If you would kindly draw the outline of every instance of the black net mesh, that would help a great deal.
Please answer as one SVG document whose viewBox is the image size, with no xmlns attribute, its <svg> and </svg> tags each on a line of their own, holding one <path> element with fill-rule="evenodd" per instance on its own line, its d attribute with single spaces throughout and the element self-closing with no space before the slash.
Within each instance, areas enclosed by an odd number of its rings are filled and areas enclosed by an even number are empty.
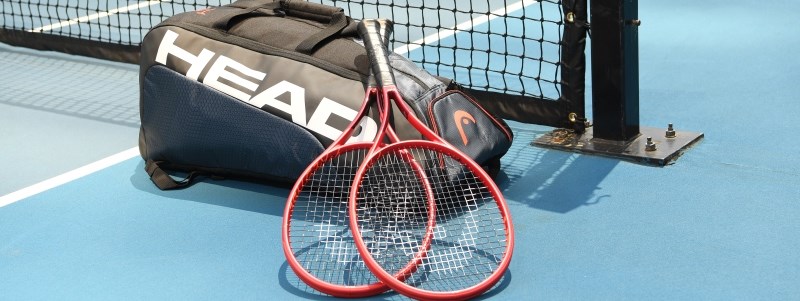
<svg viewBox="0 0 800 301">
<path fill-rule="evenodd" d="M 0 9 L 0 16 L 3 21 L 3 29 L 49 34 L 123 45 L 139 45 L 143 37 L 149 29 L 174 14 L 230 3 L 232 1 L 184 1 L 180 0 L 170 1 L 150 1 L 98 0 L 90 1 L 80 0 L 3 0 Z"/>
<path fill-rule="evenodd" d="M 314 2 L 341 7 L 354 19 L 379 17 L 393 19 L 395 28 L 391 46 L 393 50 L 406 56 L 436 75 L 450 78 L 469 89 L 552 101 L 560 99 L 566 86 L 562 82 L 562 51 L 565 26 L 565 11 L 561 0 L 481 0 L 469 1 L 447 0 L 430 1 L 416 0 L 375 0 L 363 1 L 309 0 Z M 121 49 L 132 49 L 128 60 L 134 61 L 141 40 L 150 28 L 174 14 L 227 4 L 230 0 L 199 1 L 167 0 L 158 1 L 90 0 L 4 0 L 0 6 L 0 17 L 3 25 L 0 31 L 0 43 L 13 35 L 30 38 L 33 33 L 38 33 L 47 38 L 56 38 L 56 43 L 64 44 L 63 38 L 86 40 L 86 47 L 111 47 L 111 52 Z M 59 47 L 34 47 L 53 50 Z"/>
<path fill-rule="evenodd" d="M 341 7 L 352 17 L 357 19 L 378 17 L 389 18 L 395 23 L 392 47 L 394 51 L 403 54 L 433 73 L 453 79 L 468 88 L 554 100 L 560 97 L 560 67 L 561 41 L 564 23 L 561 1 L 544 0 L 540 1 L 468 1 L 446 0 L 431 1 L 415 0 L 389 1 L 359 1 L 313 0 L 311 1 Z"/>
</svg>

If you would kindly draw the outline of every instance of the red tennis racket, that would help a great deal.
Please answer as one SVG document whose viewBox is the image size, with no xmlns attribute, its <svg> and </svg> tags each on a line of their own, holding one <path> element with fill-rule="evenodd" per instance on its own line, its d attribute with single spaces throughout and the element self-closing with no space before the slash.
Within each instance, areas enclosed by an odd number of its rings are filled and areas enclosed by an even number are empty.
<svg viewBox="0 0 800 301">
<path fill-rule="evenodd" d="M 362 106 L 354 119 L 338 138 L 319 156 L 311 163 L 298 179 L 290 192 L 284 214 L 282 233 L 283 250 L 289 265 L 298 277 L 308 285 L 321 292 L 338 297 L 364 297 L 378 294 L 389 289 L 386 285 L 382 284 L 365 266 L 354 244 L 347 217 L 348 199 L 352 181 L 359 165 L 373 147 L 385 135 L 379 135 L 371 142 L 349 142 L 355 130 L 365 125 L 364 120 L 373 104 L 377 104 L 379 108 L 380 124 L 378 132 L 385 132 L 389 114 L 379 102 L 376 87 L 369 87 Z M 379 35 L 387 39 L 391 33 L 391 27 L 384 27 Z M 386 134 L 393 142 L 399 138 L 390 129 Z M 414 265 L 408 265 L 410 270 Z"/>
<path fill-rule="evenodd" d="M 371 105 L 376 102 L 375 88 L 369 88 L 363 104 L 356 117 L 338 139 L 308 166 L 298 179 L 289 194 L 283 220 L 282 235 L 283 250 L 289 265 L 298 277 L 311 287 L 321 292 L 338 297 L 361 297 L 374 295 L 385 291 L 389 288 L 379 282 L 365 267 L 350 235 L 347 216 L 347 201 L 352 180 L 359 165 L 367 154 L 374 142 L 357 142 L 346 144 L 353 132 L 367 114 Z"/>
<path fill-rule="evenodd" d="M 394 141 L 386 146 L 379 139 L 355 174 L 350 193 L 349 206 L 350 226 L 356 246 L 367 267 L 382 282 L 402 294 L 415 299 L 442 300 L 466 299 L 478 296 L 496 284 L 505 272 L 511 259 L 514 241 L 513 229 L 505 200 L 497 186 L 479 165 L 439 137 L 416 118 L 399 93 L 390 70 L 384 41 L 380 37 L 380 28 L 391 26 L 390 22 L 383 20 L 364 20 L 358 25 L 365 42 L 379 88 L 378 94 L 383 110 L 390 111 L 392 102 L 414 128 L 420 132 L 426 140 Z M 390 126 L 380 126 L 378 136 L 393 132 Z"/>
</svg>

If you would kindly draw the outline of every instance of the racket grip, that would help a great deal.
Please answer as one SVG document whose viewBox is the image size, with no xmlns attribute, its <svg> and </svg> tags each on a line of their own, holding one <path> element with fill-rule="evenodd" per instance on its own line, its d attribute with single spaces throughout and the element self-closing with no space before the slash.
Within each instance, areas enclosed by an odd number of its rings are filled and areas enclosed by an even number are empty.
<svg viewBox="0 0 800 301">
<path fill-rule="evenodd" d="M 363 19 L 358 26 L 358 31 L 364 42 L 377 83 L 382 87 L 394 85 L 395 82 L 388 59 L 388 55 L 386 47 L 387 42 L 393 31 L 393 23 L 386 19 Z"/>
</svg>

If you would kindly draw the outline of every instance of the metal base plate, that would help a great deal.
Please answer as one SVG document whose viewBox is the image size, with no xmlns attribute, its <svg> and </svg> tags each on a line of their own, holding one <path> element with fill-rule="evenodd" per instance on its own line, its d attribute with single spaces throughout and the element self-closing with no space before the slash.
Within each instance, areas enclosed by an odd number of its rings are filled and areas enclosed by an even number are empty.
<svg viewBox="0 0 800 301">
<path fill-rule="evenodd" d="M 675 138 L 666 138 L 666 129 L 660 128 L 640 127 L 640 136 L 628 141 L 613 141 L 593 137 L 593 131 L 590 126 L 585 133 L 579 135 L 568 129 L 557 129 L 534 140 L 531 144 L 535 146 L 573 152 L 611 157 L 644 164 L 662 166 L 670 164 L 680 156 L 684 151 L 704 137 L 702 133 L 676 131 Z M 655 146 L 655 150 L 646 151 L 647 137 L 651 137 Z"/>
</svg>

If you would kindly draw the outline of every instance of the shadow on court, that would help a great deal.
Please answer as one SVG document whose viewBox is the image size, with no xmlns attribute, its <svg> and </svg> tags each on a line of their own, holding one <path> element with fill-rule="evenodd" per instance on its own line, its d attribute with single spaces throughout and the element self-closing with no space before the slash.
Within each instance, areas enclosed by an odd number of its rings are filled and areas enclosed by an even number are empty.
<svg viewBox="0 0 800 301">
<path fill-rule="evenodd" d="M 284 262 L 280 267 L 278 271 L 279 275 L 278 276 L 280 287 L 286 291 L 298 297 L 310 300 L 340 300 L 342 299 L 329 296 L 321 293 L 308 286 L 298 277 L 295 274 L 289 266 L 287 261 Z M 367 299 L 372 300 L 408 300 L 395 292 L 388 291 L 384 293 Z"/>
<path fill-rule="evenodd" d="M 542 129 L 514 128 L 514 145 L 503 158 L 503 168 L 498 177 L 497 182 L 508 201 L 524 203 L 533 208 L 560 213 L 566 213 L 582 206 L 594 205 L 612 196 L 603 193 L 599 185 L 620 161 L 617 160 L 581 155 L 536 147 L 529 145 L 535 138 L 548 132 L 550 129 Z"/>
<path fill-rule="evenodd" d="M 138 88 L 138 66 L 62 54 L 37 51 L 0 45 L 0 65 L 5 70 L 15 70 L 0 74 L 0 88 L 4 91 L 0 95 L 0 103 L 26 108 L 130 127 L 139 127 L 138 96 L 136 92 Z"/>
<path fill-rule="evenodd" d="M 540 148 L 528 145 L 534 138 L 549 131 L 514 127 L 515 143 L 503 158 L 503 167 L 497 179 L 497 183 L 508 201 L 523 203 L 533 208 L 560 213 L 566 213 L 583 206 L 594 205 L 613 196 L 603 193 L 599 185 L 618 164 L 617 160 L 588 156 Z M 201 176 L 194 185 L 182 190 L 162 191 L 155 187 L 144 170 L 144 162 L 140 161 L 131 179 L 133 186 L 142 191 L 160 196 L 166 199 L 177 199 L 197 202 L 278 216 L 282 216 L 290 184 L 271 185 L 235 180 L 215 180 Z"/>
<path fill-rule="evenodd" d="M 322 294 L 311 288 L 296 276 L 289 266 L 285 261 L 278 270 L 279 285 L 286 291 L 296 296 L 307 299 L 314 300 L 341 300 L 341 299 Z M 491 289 L 473 300 L 486 300 L 490 299 L 504 290 L 511 282 L 513 277 L 510 267 L 505 273 L 500 281 Z M 408 298 L 390 290 L 379 295 L 367 298 L 371 300 L 410 300 Z"/>
</svg>

